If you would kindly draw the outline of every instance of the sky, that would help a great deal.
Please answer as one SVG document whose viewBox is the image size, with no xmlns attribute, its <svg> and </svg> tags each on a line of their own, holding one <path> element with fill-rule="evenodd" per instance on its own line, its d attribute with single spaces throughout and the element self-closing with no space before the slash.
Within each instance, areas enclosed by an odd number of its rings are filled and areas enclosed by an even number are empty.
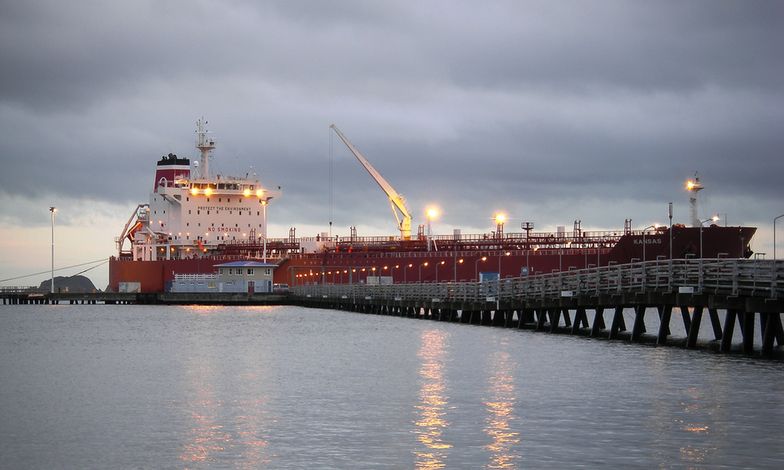
<svg viewBox="0 0 784 470">
<path fill-rule="evenodd" d="M 689 223 L 685 180 L 697 172 L 706 188 L 700 194 L 700 217 L 721 216 L 720 224 L 758 226 L 752 249 L 773 256 L 773 218 L 784 211 L 784 2 L 776 1 L 373 1 L 136 0 L 132 2 L 33 0 L 0 2 L 0 285 L 38 285 L 49 273 L 18 279 L 9 279 L 51 269 L 51 205 L 59 208 L 55 220 L 55 266 L 64 267 L 108 258 L 116 252 L 115 240 L 138 204 L 148 202 L 156 160 L 169 153 L 195 158 L 195 121 L 204 115 L 218 144 L 210 168 L 225 175 L 256 172 L 266 186 L 282 186 L 283 195 L 269 209 L 269 235 L 283 237 L 294 226 L 299 237 L 325 232 L 346 236 L 354 225 L 360 235 L 396 235 L 396 224 L 385 195 L 336 137 L 331 136 L 328 126 L 334 122 L 408 202 L 416 228 L 430 204 L 439 206 L 442 214 L 433 224 L 434 233 L 484 233 L 494 229 L 492 217 L 499 210 L 509 215 L 506 231 L 519 231 L 521 221 L 533 221 L 538 232 L 581 221 L 584 230 L 621 230 L 626 218 L 637 228 L 667 221 L 667 202 L 674 202 L 674 222 Z M 84 273 L 101 289 L 109 282 L 107 264 Z M 74 267 L 57 274 L 73 275 L 86 268 Z"/>
</svg>

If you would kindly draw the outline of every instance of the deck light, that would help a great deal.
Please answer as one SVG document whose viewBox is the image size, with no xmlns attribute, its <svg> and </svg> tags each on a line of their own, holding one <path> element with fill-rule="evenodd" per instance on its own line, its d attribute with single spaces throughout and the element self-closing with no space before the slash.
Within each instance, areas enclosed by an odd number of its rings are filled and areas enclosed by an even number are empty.
<svg viewBox="0 0 784 470">
<path fill-rule="evenodd" d="M 257 191 L 256 189 L 256 195 L 259 199 L 260 198 L 263 196 L 264 192 L 262 189 L 258 189 Z"/>
<path fill-rule="evenodd" d="M 427 226 L 427 251 L 431 251 L 432 241 L 432 236 L 431 223 L 433 219 L 437 218 L 439 214 L 439 210 L 435 207 L 430 207 L 426 210 Z"/>
<path fill-rule="evenodd" d="M 246 188 L 245 188 L 243 192 L 244 197 L 248 197 L 252 194 L 251 193 L 250 189 Z"/>
<path fill-rule="evenodd" d="M 192 187 L 190 191 L 191 193 L 191 195 L 195 196 L 199 194 L 199 189 L 195 187 Z"/>
</svg>

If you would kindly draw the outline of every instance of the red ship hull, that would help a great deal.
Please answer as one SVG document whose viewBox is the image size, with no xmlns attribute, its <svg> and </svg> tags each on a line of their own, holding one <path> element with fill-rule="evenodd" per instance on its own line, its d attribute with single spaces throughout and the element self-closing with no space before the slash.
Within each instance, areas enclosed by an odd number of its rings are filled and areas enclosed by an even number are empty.
<svg viewBox="0 0 784 470">
<path fill-rule="evenodd" d="M 298 254 L 279 254 L 281 259 L 274 275 L 274 282 L 295 285 L 310 283 L 349 283 L 368 282 L 367 277 L 386 276 L 395 283 L 465 281 L 477 280 L 480 273 L 499 273 L 504 278 L 644 260 L 653 260 L 670 257 L 670 231 L 666 229 L 648 233 L 613 234 L 603 237 L 575 235 L 542 235 L 526 238 L 526 234 L 509 234 L 501 239 L 485 236 L 473 238 L 435 237 L 434 250 L 428 251 L 425 239 L 402 241 L 375 239 L 371 241 L 339 240 L 329 249 L 320 253 Z M 235 247 L 227 247 L 218 255 L 198 258 L 154 261 L 139 261 L 110 258 L 110 289 L 117 291 L 122 282 L 138 282 L 142 292 L 163 292 L 176 274 L 213 273 L 215 263 L 245 259 L 258 254 L 258 249 L 239 250 Z M 757 230 L 752 227 L 723 227 L 689 228 L 675 226 L 672 232 L 672 257 L 745 258 L 752 254 L 748 244 Z"/>
</svg>

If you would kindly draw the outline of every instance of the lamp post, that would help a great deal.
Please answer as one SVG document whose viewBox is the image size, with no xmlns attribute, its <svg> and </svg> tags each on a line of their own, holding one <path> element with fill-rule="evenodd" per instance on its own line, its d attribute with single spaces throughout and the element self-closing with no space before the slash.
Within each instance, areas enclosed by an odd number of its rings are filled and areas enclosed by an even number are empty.
<svg viewBox="0 0 784 470">
<path fill-rule="evenodd" d="M 267 243 L 267 219 L 266 215 L 267 199 L 266 199 L 261 202 L 263 214 L 264 233 L 263 234 L 263 262 L 266 263 L 267 261 L 267 251 L 266 247 Z"/>
<path fill-rule="evenodd" d="M 502 255 L 505 256 L 510 256 L 512 252 L 508 252 L 508 251 L 504 253 L 500 253 L 499 251 L 498 260 L 498 276 L 500 280 L 501 274 L 501 261 Z"/>
<path fill-rule="evenodd" d="M 502 255 L 499 251 L 498 260 L 498 275 L 497 279 L 496 306 L 497 311 L 500 305 L 501 281 L 501 261 Z M 512 253 L 508 252 L 503 253 L 504 256 L 508 256 Z"/>
<path fill-rule="evenodd" d="M 454 266 L 453 282 L 457 282 L 457 264 L 461 264 L 461 266 L 464 262 L 464 260 L 465 259 L 461 258 L 457 260 Z"/>
<path fill-rule="evenodd" d="M 407 272 L 408 268 L 412 268 L 414 264 L 410 263 L 404 267 L 404 284 L 408 283 L 407 282 Z"/>
<path fill-rule="evenodd" d="M 438 268 L 446 263 L 443 260 L 437 263 L 436 264 L 436 271 L 435 282 L 437 283 L 439 278 L 438 277 Z"/>
<path fill-rule="evenodd" d="M 475 277 L 477 281 L 478 282 L 479 282 L 478 269 L 478 264 L 479 262 L 483 262 L 487 260 L 487 258 L 486 256 L 482 256 L 482 257 L 477 259 L 475 263 Z"/>
<path fill-rule="evenodd" d="M 719 220 L 719 216 L 715 215 L 713 217 L 700 221 L 700 259 L 704 258 L 703 257 L 703 233 L 704 223 L 711 221 L 715 222 Z"/>
<path fill-rule="evenodd" d="M 673 203 L 669 202 L 668 208 L 669 224 L 669 257 L 672 261 L 673 253 L 673 232 L 672 234 L 673 226 L 672 222 L 673 214 Z"/>
<path fill-rule="evenodd" d="M 418 276 L 419 280 L 419 283 L 423 282 L 422 281 L 421 271 L 422 267 L 423 266 L 427 267 L 429 264 L 430 263 L 426 261 L 426 262 L 419 264 L 418 270 L 419 272 Z"/>
<path fill-rule="evenodd" d="M 654 224 L 644 228 L 642 231 L 642 261 L 645 262 L 646 260 L 646 230 L 651 229 L 649 228 L 657 229 L 659 225 L 658 224 Z"/>
<path fill-rule="evenodd" d="M 51 294 L 54 294 L 54 252 L 55 248 L 54 235 L 54 228 L 55 214 L 57 210 L 53 205 L 49 208 L 51 215 L 51 276 L 50 283 L 51 281 L 50 290 Z"/>
<path fill-rule="evenodd" d="M 784 214 L 778 216 L 773 219 L 773 257 L 774 263 L 777 259 L 776 254 L 776 224 L 777 220 L 783 217 L 784 217 Z"/>
<path fill-rule="evenodd" d="M 529 256 L 531 248 L 530 243 L 530 232 L 534 227 L 533 222 L 527 221 L 522 223 L 521 224 L 521 229 L 525 230 L 526 234 L 526 272 L 530 274 Z"/>
<path fill-rule="evenodd" d="M 529 245 L 528 249 L 529 248 L 526 252 L 526 263 L 527 275 L 531 275 L 532 271 L 530 267 L 529 260 L 530 252 L 532 251 Z M 533 248 L 533 252 L 537 252 L 539 250 L 539 246 L 537 246 Z"/>
</svg>

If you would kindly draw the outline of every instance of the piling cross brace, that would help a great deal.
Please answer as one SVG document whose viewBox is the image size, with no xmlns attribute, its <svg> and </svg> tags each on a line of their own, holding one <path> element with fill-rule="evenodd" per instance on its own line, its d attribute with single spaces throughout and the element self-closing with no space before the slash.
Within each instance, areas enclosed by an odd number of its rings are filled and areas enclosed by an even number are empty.
<svg viewBox="0 0 784 470">
<path fill-rule="evenodd" d="M 699 332 L 703 309 L 703 306 L 695 306 L 693 312 L 692 319 L 689 330 L 687 331 L 688 335 L 687 340 L 687 348 L 692 349 L 696 347 Z"/>
<path fill-rule="evenodd" d="M 604 330 L 606 327 L 603 316 L 604 311 L 604 307 L 596 307 L 595 314 L 590 336 L 593 337 L 598 337 L 600 331 Z"/>
<path fill-rule="evenodd" d="M 644 318 L 646 310 L 646 306 L 642 305 L 635 306 L 635 318 L 633 326 L 632 334 L 631 338 L 632 342 L 636 342 L 640 340 L 641 335 L 646 332 Z"/>
<path fill-rule="evenodd" d="M 737 316 L 737 312 L 732 309 L 728 309 L 725 316 L 724 329 L 722 336 L 720 350 L 722 352 L 730 352 L 731 348 L 735 322 Z"/>
<path fill-rule="evenodd" d="M 672 307 L 671 305 L 658 306 L 660 321 L 659 332 L 657 338 L 656 345 L 665 345 L 667 340 L 668 335 L 670 334 L 670 330 L 669 326 L 670 322 Z"/>
<path fill-rule="evenodd" d="M 610 335 L 610 339 L 616 339 L 619 331 L 626 331 L 625 322 L 623 315 L 623 306 L 617 306 L 614 313 L 613 318 L 611 325 Z"/>
</svg>

